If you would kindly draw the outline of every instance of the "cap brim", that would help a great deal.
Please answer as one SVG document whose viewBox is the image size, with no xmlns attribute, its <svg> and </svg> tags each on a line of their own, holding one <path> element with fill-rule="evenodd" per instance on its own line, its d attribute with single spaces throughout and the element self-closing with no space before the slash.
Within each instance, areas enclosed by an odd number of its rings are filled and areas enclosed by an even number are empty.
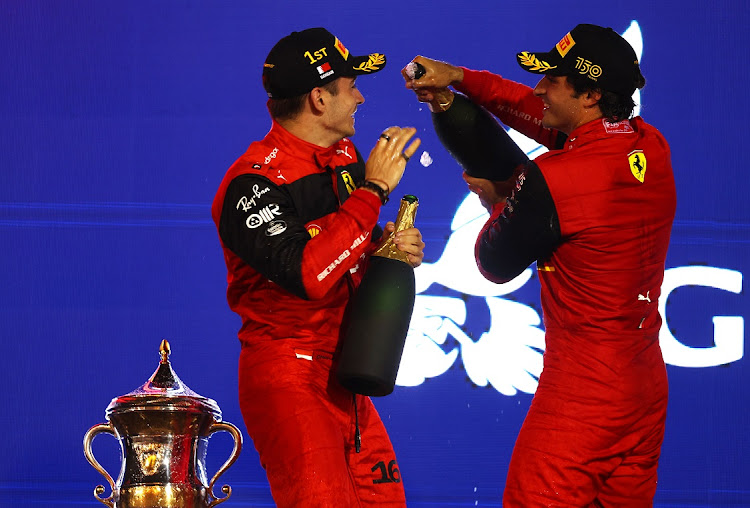
<svg viewBox="0 0 750 508">
<path fill-rule="evenodd" d="M 562 60 L 556 52 L 530 52 L 524 51 L 517 54 L 517 60 L 522 69 L 528 72 L 539 74 L 546 74 L 561 75 L 565 71 L 558 66 Z"/>
<path fill-rule="evenodd" d="M 352 56 L 347 63 L 351 66 L 347 70 L 347 74 L 352 76 L 357 75 L 371 74 L 377 72 L 385 67 L 386 63 L 386 58 L 384 54 L 378 53 L 372 53 L 372 54 L 361 56 Z"/>
</svg>

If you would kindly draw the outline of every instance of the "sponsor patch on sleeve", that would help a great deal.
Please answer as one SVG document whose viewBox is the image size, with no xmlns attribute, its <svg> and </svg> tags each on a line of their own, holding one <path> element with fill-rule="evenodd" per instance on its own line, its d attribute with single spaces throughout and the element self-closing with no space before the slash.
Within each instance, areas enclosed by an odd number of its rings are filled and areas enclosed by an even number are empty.
<svg viewBox="0 0 750 508">
<path fill-rule="evenodd" d="M 285 221 L 281 220 L 274 220 L 269 223 L 268 229 L 267 227 L 265 234 L 270 237 L 278 235 L 282 233 L 287 230 L 287 225 Z"/>
<path fill-rule="evenodd" d="M 251 213 L 246 220 L 246 225 L 248 229 L 255 229 L 266 223 L 274 222 L 275 218 L 282 215 L 279 205 L 275 203 L 270 204 L 254 211 L 256 213 Z"/>
<path fill-rule="evenodd" d="M 306 229 L 311 238 L 316 236 L 317 235 L 322 231 L 321 227 L 315 224 L 309 224 Z"/>
<path fill-rule="evenodd" d="M 258 199 L 270 190 L 268 186 L 263 186 L 256 184 L 254 184 L 252 190 L 250 197 L 246 196 L 242 196 L 236 206 L 236 210 L 242 208 L 243 211 L 246 212 L 256 207 L 259 202 Z"/>
</svg>

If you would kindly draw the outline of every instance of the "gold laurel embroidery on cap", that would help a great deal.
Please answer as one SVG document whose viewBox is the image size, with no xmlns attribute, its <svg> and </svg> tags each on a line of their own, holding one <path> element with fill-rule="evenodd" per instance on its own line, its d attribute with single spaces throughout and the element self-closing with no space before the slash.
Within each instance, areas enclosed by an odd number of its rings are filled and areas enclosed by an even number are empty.
<svg viewBox="0 0 750 508">
<path fill-rule="evenodd" d="M 269 68 L 274 68 L 275 66 L 274 64 L 268 63 L 264 63 L 264 67 Z"/>
<path fill-rule="evenodd" d="M 364 62 L 358 66 L 354 67 L 352 69 L 366 72 L 370 72 L 379 70 L 381 66 L 385 63 L 385 55 L 377 53 L 369 55 L 367 62 Z"/>
<path fill-rule="evenodd" d="M 525 51 L 520 53 L 519 60 L 522 65 L 529 67 L 531 71 L 547 71 L 556 68 L 557 66 L 553 66 L 548 63 L 544 61 L 539 60 L 535 55 Z"/>
</svg>

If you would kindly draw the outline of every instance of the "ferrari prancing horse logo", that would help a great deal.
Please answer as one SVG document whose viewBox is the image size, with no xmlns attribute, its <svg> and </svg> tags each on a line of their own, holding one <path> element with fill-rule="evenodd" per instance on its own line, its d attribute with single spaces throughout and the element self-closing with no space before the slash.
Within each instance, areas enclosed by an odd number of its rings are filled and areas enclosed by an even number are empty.
<svg viewBox="0 0 750 508">
<path fill-rule="evenodd" d="M 643 183 L 644 181 L 646 169 L 646 158 L 642 150 L 635 150 L 628 155 L 628 159 L 630 168 L 633 175 L 639 182 Z"/>
<path fill-rule="evenodd" d="M 349 172 L 344 169 L 341 174 L 343 180 L 345 184 L 347 190 L 350 195 L 356 188 L 355 182 L 354 182 L 353 178 Z"/>
</svg>

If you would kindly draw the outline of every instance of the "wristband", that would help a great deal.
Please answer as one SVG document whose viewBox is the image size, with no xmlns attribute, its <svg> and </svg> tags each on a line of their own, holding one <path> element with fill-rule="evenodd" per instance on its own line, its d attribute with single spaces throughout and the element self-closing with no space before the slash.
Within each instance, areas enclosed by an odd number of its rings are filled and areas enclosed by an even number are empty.
<svg viewBox="0 0 750 508">
<path fill-rule="evenodd" d="M 384 189 L 379 185 L 373 182 L 368 180 L 364 180 L 358 184 L 357 188 L 363 188 L 371 190 L 377 193 L 381 201 L 381 204 L 384 205 L 389 201 L 389 192 Z"/>
</svg>

